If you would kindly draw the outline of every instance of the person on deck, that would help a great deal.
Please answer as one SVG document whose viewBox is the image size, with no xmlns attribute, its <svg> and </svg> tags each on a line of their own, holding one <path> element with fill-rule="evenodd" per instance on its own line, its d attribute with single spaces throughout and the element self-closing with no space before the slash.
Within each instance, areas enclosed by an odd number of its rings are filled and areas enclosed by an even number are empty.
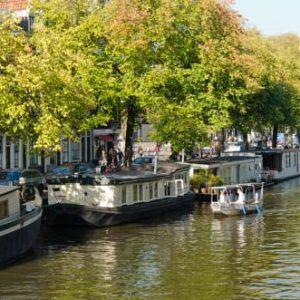
<svg viewBox="0 0 300 300">
<path fill-rule="evenodd" d="M 241 189 L 239 188 L 237 191 L 238 195 L 238 199 L 237 199 L 236 203 L 241 204 L 243 204 L 244 206 L 245 202 L 245 195 Z"/>
<path fill-rule="evenodd" d="M 220 203 L 226 203 L 227 201 L 226 202 L 225 192 L 223 189 L 220 193 L 220 198 L 219 199 Z"/>
</svg>

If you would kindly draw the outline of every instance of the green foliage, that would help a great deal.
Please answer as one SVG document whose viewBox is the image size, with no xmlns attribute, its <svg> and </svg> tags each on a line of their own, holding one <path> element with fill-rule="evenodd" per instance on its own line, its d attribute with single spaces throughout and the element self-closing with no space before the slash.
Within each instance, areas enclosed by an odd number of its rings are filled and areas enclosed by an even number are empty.
<svg viewBox="0 0 300 300">
<path fill-rule="evenodd" d="M 15 20 L 5 16 L 0 26 L 0 126 L 2 132 L 34 141 L 36 150 L 49 152 L 59 149 L 61 137 L 76 139 L 81 132 L 95 126 L 104 125 L 118 114 L 123 126 L 124 140 L 131 141 L 132 131 L 140 118 L 147 119 L 154 127 L 153 138 L 158 142 L 170 142 L 175 151 L 192 148 L 211 132 L 230 126 L 235 127 L 245 132 L 277 124 L 295 126 L 299 123 L 299 38 L 292 35 L 269 39 L 262 37 L 256 32 L 246 32 L 242 27 L 242 20 L 230 7 L 230 1 L 205 0 L 167 0 L 163 1 L 143 0 L 126 1 L 122 0 L 103 1 L 85 0 L 57 0 L 51 1 L 33 0 L 32 5 L 36 18 L 33 34 L 25 35 L 15 24 Z"/>
<path fill-rule="evenodd" d="M 223 184 L 223 181 L 221 177 L 217 175 L 211 174 L 209 177 L 207 182 L 209 186 L 219 186 Z"/>
<path fill-rule="evenodd" d="M 205 174 L 207 173 L 203 170 L 199 170 L 199 172 L 198 173 L 193 175 L 190 179 L 190 184 L 192 189 L 198 189 L 202 187 L 204 187 L 219 186 L 223 184 L 223 181 L 221 177 L 213 174 L 211 173 Z"/>
<path fill-rule="evenodd" d="M 299 67 L 296 66 L 296 60 L 283 53 L 287 51 L 282 46 L 278 47 L 275 42 L 279 39 L 271 40 L 261 36 L 256 31 L 249 31 L 246 38 L 243 42 L 244 48 L 243 47 L 244 54 L 241 61 L 242 65 L 242 70 L 245 75 L 245 85 L 246 93 L 241 97 L 235 99 L 235 105 L 229 108 L 229 112 L 233 127 L 235 127 L 243 132 L 248 132 L 253 129 L 259 131 L 277 124 L 281 124 L 293 126 L 299 123 L 299 92 L 295 84 L 295 76 L 299 76 Z"/>
<path fill-rule="evenodd" d="M 199 173 L 194 175 L 190 178 L 190 182 L 191 188 L 196 189 L 203 187 L 207 185 L 207 176 L 203 173 Z"/>
</svg>

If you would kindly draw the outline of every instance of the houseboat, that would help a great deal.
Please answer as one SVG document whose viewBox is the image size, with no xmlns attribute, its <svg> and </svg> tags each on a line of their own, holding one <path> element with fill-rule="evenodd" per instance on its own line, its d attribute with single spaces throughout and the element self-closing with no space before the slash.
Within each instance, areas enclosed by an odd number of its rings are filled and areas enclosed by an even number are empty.
<svg viewBox="0 0 300 300">
<path fill-rule="evenodd" d="M 218 176 L 222 184 L 230 185 L 234 184 L 252 182 L 261 182 L 261 173 L 263 161 L 261 156 L 254 153 L 244 154 L 241 152 L 235 152 L 233 153 L 224 153 L 219 157 L 196 159 L 189 160 L 187 163 L 191 167 L 190 172 L 191 177 L 198 174 L 202 174 L 203 182 L 198 187 L 194 187 L 195 197 L 196 200 L 210 202 L 210 192 L 207 188 L 207 186 L 216 184 L 210 182 L 211 176 Z"/>
<path fill-rule="evenodd" d="M 42 214 L 42 200 L 37 189 L 32 186 L 26 185 L 22 185 L 21 187 L 11 186 L 0 187 L 0 266 L 6 265 L 24 254 L 31 249 L 36 241 L 40 231 L 40 226 Z"/>
<path fill-rule="evenodd" d="M 213 213 L 217 215 L 233 216 L 236 215 L 244 215 L 262 212 L 263 190 L 263 183 L 246 183 L 242 184 L 239 184 L 211 187 L 211 208 Z"/>
<path fill-rule="evenodd" d="M 109 174 L 99 174 L 95 173 L 85 174 L 80 178 L 68 182 L 52 181 L 48 186 L 48 205 L 44 207 L 44 215 L 45 223 L 49 225 L 70 225 L 91 226 L 100 227 L 125 223 L 178 209 L 192 204 L 194 195 L 189 189 L 189 166 L 175 163 L 161 163 L 155 167 L 150 164 L 136 167 Z"/>
<path fill-rule="evenodd" d="M 263 161 L 262 166 L 263 166 L 262 171 L 262 179 L 266 182 L 276 182 L 288 179 L 295 177 L 300 176 L 300 148 L 289 148 L 287 149 L 275 149 L 256 151 L 255 154 L 262 156 Z"/>
</svg>

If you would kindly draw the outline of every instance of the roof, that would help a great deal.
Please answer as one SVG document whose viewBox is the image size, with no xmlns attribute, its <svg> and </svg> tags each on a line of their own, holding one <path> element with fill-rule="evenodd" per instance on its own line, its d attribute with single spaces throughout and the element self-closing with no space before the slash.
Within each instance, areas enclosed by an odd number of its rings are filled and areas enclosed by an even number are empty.
<svg viewBox="0 0 300 300">
<path fill-rule="evenodd" d="M 258 156 L 221 156 L 223 157 L 205 158 L 199 158 L 188 160 L 187 163 L 192 164 L 207 165 L 211 165 L 227 163 L 233 162 L 244 161 L 252 161 L 255 159 L 261 158 Z"/>
<path fill-rule="evenodd" d="M 149 181 L 158 180 L 162 178 L 168 178 L 176 173 L 184 172 L 188 172 L 190 166 L 188 165 L 170 162 L 159 162 L 157 165 L 157 171 L 154 175 L 154 167 L 150 164 L 141 165 L 137 167 L 133 166 L 127 168 L 123 167 L 122 169 L 118 171 L 105 174 L 89 173 L 83 174 L 80 180 L 81 184 L 96 184 L 103 185 L 114 184 L 112 185 L 121 184 L 132 183 L 145 182 Z M 54 176 L 51 184 L 60 184 L 61 180 L 58 176 Z M 62 183 L 70 182 L 74 182 L 74 178 L 69 177 L 67 178 L 63 178 L 64 182 Z"/>
<path fill-rule="evenodd" d="M 0 0 L 0 9 L 5 9 L 16 12 L 19 11 L 26 10 L 29 6 L 29 0 Z"/>
</svg>

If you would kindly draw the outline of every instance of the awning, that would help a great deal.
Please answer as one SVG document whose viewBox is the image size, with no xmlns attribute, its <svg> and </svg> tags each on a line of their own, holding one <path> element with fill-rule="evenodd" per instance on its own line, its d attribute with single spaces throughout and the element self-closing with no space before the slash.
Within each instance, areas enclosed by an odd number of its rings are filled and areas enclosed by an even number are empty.
<svg viewBox="0 0 300 300">
<path fill-rule="evenodd" d="M 108 141 L 113 141 L 114 140 L 112 136 L 110 135 L 96 135 L 95 138 L 98 139 Z"/>
</svg>

